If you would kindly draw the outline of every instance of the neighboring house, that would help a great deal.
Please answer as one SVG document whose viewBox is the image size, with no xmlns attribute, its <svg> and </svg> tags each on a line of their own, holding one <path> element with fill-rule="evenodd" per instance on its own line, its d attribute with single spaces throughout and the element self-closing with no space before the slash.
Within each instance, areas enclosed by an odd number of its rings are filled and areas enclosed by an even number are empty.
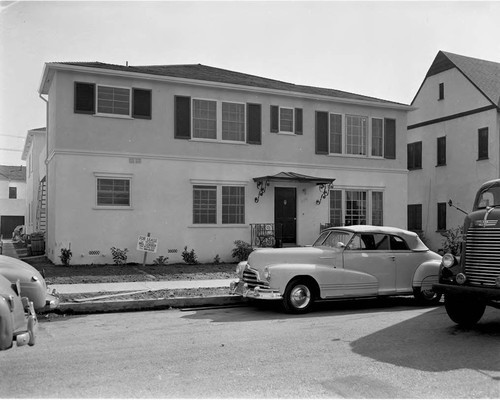
<svg viewBox="0 0 500 400">
<path fill-rule="evenodd" d="M 47 256 L 58 264 L 61 249 L 71 247 L 74 264 L 111 262 L 110 247 L 128 248 L 128 262 L 143 262 L 143 253 L 137 250 L 138 236 L 149 234 L 158 240 L 158 252 L 149 256 L 148 263 L 160 255 L 169 256 L 169 262 L 182 262 L 181 251 L 193 249 L 201 262 L 212 262 L 217 255 L 222 261 L 233 261 L 231 254 L 236 239 L 257 245 L 308 245 L 317 237 L 321 225 L 382 224 L 405 228 L 407 190 L 406 133 L 408 105 L 330 89 L 302 86 L 202 65 L 130 66 L 74 62 L 76 63 L 46 63 L 39 91 L 48 103 L 47 137 Z"/>
<path fill-rule="evenodd" d="M 46 168 L 45 164 L 46 156 L 46 128 L 41 128 L 28 131 L 21 160 L 26 161 L 26 180 L 27 184 L 26 203 L 26 233 L 30 234 L 34 232 L 46 232 Z"/>
<path fill-rule="evenodd" d="M 408 113 L 408 166 L 409 172 L 408 185 L 408 229 L 423 232 L 430 246 L 436 250 L 442 247 L 443 238 L 442 234 L 445 230 L 457 228 L 463 224 L 464 214 L 448 205 L 450 198 L 453 204 L 466 211 L 471 211 L 475 192 L 483 182 L 500 177 L 499 165 L 500 149 L 500 63 L 476 59 L 441 51 L 437 55 L 412 103 L 415 109 Z"/>
<path fill-rule="evenodd" d="M 23 166 L 12 166 L 0 165 L 0 235 L 5 239 L 10 239 L 16 226 L 25 224 L 25 210 L 26 188 L 26 168 Z"/>
</svg>

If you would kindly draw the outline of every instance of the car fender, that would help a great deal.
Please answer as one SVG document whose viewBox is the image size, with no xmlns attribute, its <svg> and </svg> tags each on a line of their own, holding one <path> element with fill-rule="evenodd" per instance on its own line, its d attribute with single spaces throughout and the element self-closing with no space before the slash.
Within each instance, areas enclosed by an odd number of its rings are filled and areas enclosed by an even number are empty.
<svg viewBox="0 0 500 400">
<path fill-rule="evenodd" d="M 10 310 L 10 307 L 4 294 L 0 294 L 0 351 L 8 349 L 12 347 L 13 339 L 13 325 L 12 314 Z"/>
<path fill-rule="evenodd" d="M 412 284 L 413 288 L 420 287 L 431 290 L 434 283 L 438 283 L 439 276 L 439 272 L 441 261 L 439 260 L 428 260 L 419 265 L 414 274 Z"/>
</svg>

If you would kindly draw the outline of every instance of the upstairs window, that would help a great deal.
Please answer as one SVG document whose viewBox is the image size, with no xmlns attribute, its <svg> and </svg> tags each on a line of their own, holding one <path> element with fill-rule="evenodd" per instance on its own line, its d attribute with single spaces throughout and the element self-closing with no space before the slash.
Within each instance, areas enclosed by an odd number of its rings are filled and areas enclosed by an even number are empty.
<svg viewBox="0 0 500 400">
<path fill-rule="evenodd" d="M 442 166 L 446 165 L 446 137 L 441 137 L 437 138 L 437 166 Z"/>
<path fill-rule="evenodd" d="M 420 169 L 422 168 L 422 141 L 418 142 L 410 143 L 407 146 L 407 167 L 409 170 Z"/>
<path fill-rule="evenodd" d="M 75 82 L 74 112 L 80 114 L 93 114 L 111 116 L 122 116 L 143 119 L 151 119 L 151 110 L 152 106 L 151 95 L 151 90 L 145 89 L 116 87 L 100 85 L 96 85 L 92 83 Z"/>
<path fill-rule="evenodd" d="M 291 134 L 302 135 L 302 109 L 300 108 L 283 107 L 271 105 L 270 110 L 270 114 L 271 124 L 270 131 L 273 133 L 284 133 Z"/>
<path fill-rule="evenodd" d="M 439 83 L 439 89 L 438 100 L 443 100 L 445 95 L 444 90 L 444 83 Z"/>
<path fill-rule="evenodd" d="M 193 138 L 210 139 L 217 139 L 217 102 L 215 101 L 200 100 L 194 99 L 193 102 Z"/>
<path fill-rule="evenodd" d="M 372 118 L 372 156 L 381 157 L 383 156 L 384 141 L 383 138 L 383 120 L 378 118 Z"/>
<path fill-rule="evenodd" d="M 358 116 L 346 115 L 346 153 L 354 155 L 367 155 L 367 117 Z"/>
<path fill-rule="evenodd" d="M 478 130 L 478 160 L 484 160 L 489 158 L 488 143 L 488 128 L 483 128 Z"/>
<path fill-rule="evenodd" d="M 9 187 L 9 199 L 17 199 L 17 187 Z"/>
<path fill-rule="evenodd" d="M 222 140 L 234 141 L 238 141 L 242 142 L 245 141 L 245 104 L 224 102 L 222 104 Z"/>
</svg>

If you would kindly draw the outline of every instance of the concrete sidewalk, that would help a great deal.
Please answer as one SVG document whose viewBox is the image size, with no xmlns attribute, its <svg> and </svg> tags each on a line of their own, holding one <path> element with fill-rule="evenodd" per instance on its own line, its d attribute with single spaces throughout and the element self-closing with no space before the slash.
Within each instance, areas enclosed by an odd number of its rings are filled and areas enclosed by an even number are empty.
<svg viewBox="0 0 500 400">
<path fill-rule="evenodd" d="M 174 298 L 151 300 L 115 300 L 61 303 L 57 309 L 58 312 L 67 313 L 93 313 L 147 310 L 157 309 L 174 308 L 239 305 L 243 303 L 241 296 L 228 295 L 226 296 L 203 297 L 189 298 Z M 235 279 L 216 279 L 212 280 L 184 280 L 105 283 L 73 284 L 63 284 L 49 285 L 49 290 L 61 294 L 97 293 L 102 292 L 127 292 L 201 288 L 227 287 L 229 292 L 229 284 Z M 11 240 L 2 240 L 2 254 L 15 258 L 20 258 Z"/>
</svg>

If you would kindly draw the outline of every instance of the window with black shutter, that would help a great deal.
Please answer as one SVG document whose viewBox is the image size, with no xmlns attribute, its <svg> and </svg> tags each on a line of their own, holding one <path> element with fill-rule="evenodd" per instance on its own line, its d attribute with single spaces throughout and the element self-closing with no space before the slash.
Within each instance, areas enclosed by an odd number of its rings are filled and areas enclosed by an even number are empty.
<svg viewBox="0 0 500 400">
<path fill-rule="evenodd" d="M 262 138 L 261 106 L 260 104 L 247 104 L 247 143 L 260 145 L 262 141 L 261 136 Z"/>
<path fill-rule="evenodd" d="M 134 118 L 143 119 L 151 119 L 152 94 L 151 90 L 142 89 L 138 89 L 134 88 L 133 91 L 133 103 L 132 107 L 133 109 L 132 113 Z"/>
<path fill-rule="evenodd" d="M 279 106 L 275 106 L 271 105 L 270 108 L 270 132 L 274 133 L 278 133 L 279 131 Z"/>
<path fill-rule="evenodd" d="M 446 230 L 446 209 L 447 203 L 438 203 L 437 206 L 437 229 L 438 231 L 442 231 Z"/>
<path fill-rule="evenodd" d="M 438 100 L 443 100 L 444 98 L 444 83 L 439 83 L 439 95 Z"/>
<path fill-rule="evenodd" d="M 420 204 L 411 204 L 407 206 L 407 218 L 408 218 L 407 222 L 408 230 L 415 231 L 421 231 L 422 229 L 422 205 Z"/>
<path fill-rule="evenodd" d="M 328 137 L 328 112 L 324 112 L 316 111 L 315 122 L 315 144 L 316 154 L 328 154 L 329 150 Z"/>
<path fill-rule="evenodd" d="M 191 98 L 183 96 L 175 96 L 174 115 L 174 137 L 177 139 L 191 139 L 191 126 L 190 122 L 191 118 Z"/>
<path fill-rule="evenodd" d="M 437 166 L 442 166 L 446 165 L 446 137 L 441 137 L 437 138 Z"/>
<path fill-rule="evenodd" d="M 409 170 L 420 169 L 422 168 L 422 141 L 418 142 L 410 143 L 407 146 L 407 167 Z"/>
<path fill-rule="evenodd" d="M 482 160 L 487 159 L 489 158 L 488 147 L 488 128 L 483 128 L 478 130 L 478 160 Z"/>
<path fill-rule="evenodd" d="M 75 82 L 74 105 L 74 113 L 95 114 L 95 84 L 79 82 Z"/>
<path fill-rule="evenodd" d="M 396 159 L 396 120 L 392 119 L 384 119 L 384 158 L 389 159 Z"/>
<path fill-rule="evenodd" d="M 295 134 L 298 135 L 302 135 L 303 133 L 303 110 L 300 108 L 295 108 Z"/>
</svg>

